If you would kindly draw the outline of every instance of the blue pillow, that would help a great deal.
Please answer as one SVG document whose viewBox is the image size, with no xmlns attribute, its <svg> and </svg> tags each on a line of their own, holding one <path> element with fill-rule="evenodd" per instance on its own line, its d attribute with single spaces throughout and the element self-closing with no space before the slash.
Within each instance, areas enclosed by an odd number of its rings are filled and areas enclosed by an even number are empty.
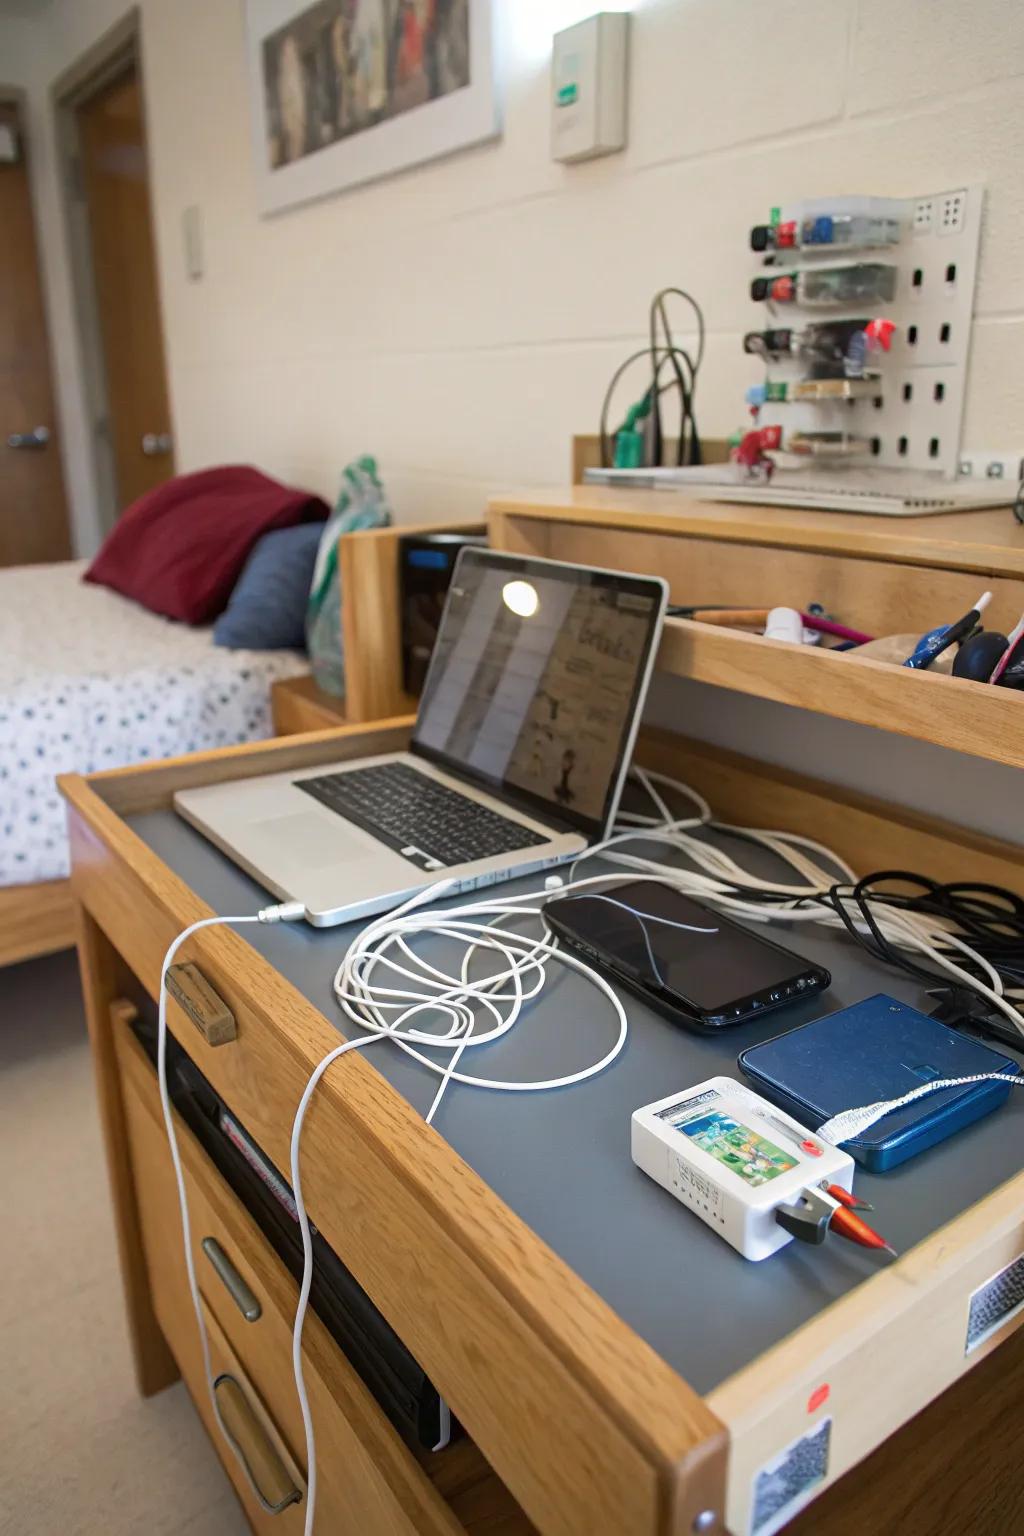
<svg viewBox="0 0 1024 1536">
<path fill-rule="evenodd" d="M 214 627 L 214 643 L 224 647 L 262 650 L 292 648 L 304 650 L 306 610 L 323 522 L 317 521 L 268 532 L 255 544 L 233 590 L 227 606 Z"/>
</svg>

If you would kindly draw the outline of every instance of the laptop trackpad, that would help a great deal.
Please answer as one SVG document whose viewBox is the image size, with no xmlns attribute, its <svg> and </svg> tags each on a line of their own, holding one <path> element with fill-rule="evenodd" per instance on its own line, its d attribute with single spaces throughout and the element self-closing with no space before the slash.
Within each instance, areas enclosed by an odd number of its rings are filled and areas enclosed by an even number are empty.
<svg viewBox="0 0 1024 1536">
<path fill-rule="evenodd" d="M 282 861 L 306 870 L 332 867 L 341 864 L 349 866 L 379 857 L 381 849 L 367 845 L 366 839 L 341 818 L 337 818 L 337 827 L 325 827 L 324 817 L 300 812 L 261 821 L 250 827 L 246 838 L 256 847 L 256 859 L 264 858 L 268 864 L 279 867 Z"/>
</svg>

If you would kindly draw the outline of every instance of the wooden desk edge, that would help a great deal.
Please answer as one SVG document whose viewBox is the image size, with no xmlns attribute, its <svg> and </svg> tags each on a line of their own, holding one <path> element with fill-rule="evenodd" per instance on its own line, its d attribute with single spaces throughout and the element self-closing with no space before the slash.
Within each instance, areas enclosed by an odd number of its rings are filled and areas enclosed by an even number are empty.
<svg viewBox="0 0 1024 1536">
<path fill-rule="evenodd" d="M 747 1530 L 755 1476 L 779 1454 L 779 1449 L 831 1419 L 828 1482 L 834 1483 L 1024 1326 L 1024 1314 L 1010 1312 L 975 1348 L 967 1349 L 968 1297 L 1021 1258 L 1024 1248 L 1024 1173 L 1018 1174 L 805 1324 L 707 1395 L 707 1402 L 729 1428 L 731 1444 L 727 1506 L 731 1529 Z"/>
</svg>

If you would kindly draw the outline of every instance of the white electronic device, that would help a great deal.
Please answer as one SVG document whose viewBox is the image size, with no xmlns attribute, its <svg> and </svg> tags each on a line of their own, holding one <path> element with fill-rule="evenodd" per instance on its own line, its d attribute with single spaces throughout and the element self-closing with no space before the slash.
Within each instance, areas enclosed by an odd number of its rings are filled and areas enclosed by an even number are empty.
<svg viewBox="0 0 1024 1536">
<path fill-rule="evenodd" d="M 624 12 L 601 12 L 554 35 L 552 46 L 552 159 L 564 162 L 581 161 L 622 150 L 626 144 L 627 46 L 629 15 Z"/>
<path fill-rule="evenodd" d="M 734 1079 L 716 1077 L 636 1110 L 631 1118 L 631 1151 L 633 1162 L 748 1259 L 761 1261 L 792 1241 L 792 1235 L 777 1223 L 778 1207 L 798 1204 L 805 1191 L 818 1191 L 831 1184 L 850 1192 L 855 1164 L 848 1154 L 821 1140 L 795 1120 Z"/>
</svg>

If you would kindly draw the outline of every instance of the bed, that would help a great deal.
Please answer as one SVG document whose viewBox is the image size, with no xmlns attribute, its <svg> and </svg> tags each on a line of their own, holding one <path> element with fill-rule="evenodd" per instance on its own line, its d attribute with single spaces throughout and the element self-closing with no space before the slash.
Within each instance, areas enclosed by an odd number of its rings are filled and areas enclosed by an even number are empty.
<svg viewBox="0 0 1024 1536">
<path fill-rule="evenodd" d="M 308 660 L 296 651 L 231 650 L 213 645 L 211 628 L 193 628 L 158 616 L 106 588 L 81 582 L 85 561 L 0 570 L 0 964 L 55 951 L 73 942 L 64 809 L 53 780 L 64 771 L 87 772 L 272 736 L 270 694 L 272 683 L 308 670 Z"/>
</svg>

